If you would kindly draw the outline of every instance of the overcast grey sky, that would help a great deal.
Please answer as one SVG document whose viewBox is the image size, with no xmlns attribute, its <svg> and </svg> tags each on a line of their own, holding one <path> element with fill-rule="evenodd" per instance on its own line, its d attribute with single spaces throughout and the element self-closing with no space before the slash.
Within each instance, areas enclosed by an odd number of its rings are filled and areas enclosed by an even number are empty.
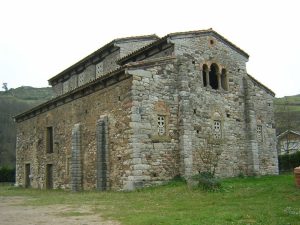
<svg viewBox="0 0 300 225">
<path fill-rule="evenodd" d="M 115 38 L 157 33 L 160 37 L 173 32 L 207 29 L 212 28 L 245 51 L 250 55 L 246 71 L 274 91 L 277 97 L 300 94 L 300 75 L 299 70 L 300 62 L 300 0 L 251 0 L 247 1 L 237 0 L 183 0 L 178 1 L 148 0 L 111 0 L 107 1 L 81 0 L 0 0 L 0 83 L 7 82 L 9 88 L 15 88 L 23 85 L 27 86 L 40 87 L 48 86 L 47 80 Z"/>
</svg>

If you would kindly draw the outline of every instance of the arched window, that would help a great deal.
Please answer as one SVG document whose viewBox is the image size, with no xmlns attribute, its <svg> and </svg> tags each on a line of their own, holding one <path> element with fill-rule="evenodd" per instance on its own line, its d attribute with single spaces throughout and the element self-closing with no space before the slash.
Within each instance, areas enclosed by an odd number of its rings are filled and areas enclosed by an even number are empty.
<svg viewBox="0 0 300 225">
<path fill-rule="evenodd" d="M 217 65 L 218 64 L 213 63 L 210 68 L 209 77 L 209 83 L 212 89 L 217 89 L 219 88 L 218 79 L 219 73 L 219 69 Z"/>
<path fill-rule="evenodd" d="M 202 68 L 202 74 L 203 86 L 206 87 L 207 87 L 208 83 L 208 78 L 209 80 L 208 74 L 209 72 L 208 67 L 205 63 Z"/>
<path fill-rule="evenodd" d="M 225 89 L 227 92 L 228 88 L 228 84 L 227 77 L 226 69 L 222 69 L 221 76 L 221 85 L 224 91 Z"/>
</svg>

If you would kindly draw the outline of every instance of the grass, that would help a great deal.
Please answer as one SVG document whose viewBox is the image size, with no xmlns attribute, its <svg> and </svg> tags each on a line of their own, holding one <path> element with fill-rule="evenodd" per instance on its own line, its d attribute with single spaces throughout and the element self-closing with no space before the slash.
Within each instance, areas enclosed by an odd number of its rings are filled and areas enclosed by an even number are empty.
<svg viewBox="0 0 300 225">
<path fill-rule="evenodd" d="M 148 188 L 142 190 L 131 192 L 95 192 L 97 191 L 75 193 L 59 190 L 46 191 L 44 190 L 22 189 L 9 186 L 0 186 L 0 196 L 28 196 L 31 198 L 26 203 L 34 206 L 60 204 L 67 204 L 76 207 L 83 205 L 88 205 L 103 217 L 109 219 L 114 219 L 119 221 L 125 225 L 185 225 L 242 224 L 289 224 L 293 225 L 300 224 L 300 189 L 295 188 L 293 175 L 289 175 L 255 177 L 249 178 L 239 178 L 227 179 L 223 181 L 223 189 L 217 192 L 207 192 L 197 189 L 191 189 L 183 181 L 174 181 L 164 186 Z"/>
</svg>

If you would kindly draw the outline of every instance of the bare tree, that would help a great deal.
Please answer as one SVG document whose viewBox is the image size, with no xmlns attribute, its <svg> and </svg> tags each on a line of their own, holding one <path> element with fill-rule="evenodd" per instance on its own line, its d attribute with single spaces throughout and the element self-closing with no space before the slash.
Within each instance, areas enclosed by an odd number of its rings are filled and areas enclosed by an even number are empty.
<svg viewBox="0 0 300 225">
<path fill-rule="evenodd" d="M 208 173 L 213 177 L 215 176 L 216 170 L 217 167 L 223 150 L 222 151 L 221 145 L 223 141 L 219 139 L 208 138 L 206 145 L 204 148 L 198 149 L 196 150 L 196 154 L 200 160 L 196 165 L 197 170 L 199 174 L 205 172 L 203 173 Z"/>
<path fill-rule="evenodd" d="M 7 83 L 3 83 L 2 89 L 3 88 L 7 93 L 8 90 Z"/>
</svg>

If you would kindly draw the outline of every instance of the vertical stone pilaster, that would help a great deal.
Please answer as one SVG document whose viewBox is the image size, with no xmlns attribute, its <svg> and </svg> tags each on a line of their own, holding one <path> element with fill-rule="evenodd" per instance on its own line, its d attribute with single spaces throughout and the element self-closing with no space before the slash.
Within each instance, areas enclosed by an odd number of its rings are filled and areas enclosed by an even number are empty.
<svg viewBox="0 0 300 225">
<path fill-rule="evenodd" d="M 82 149 L 81 142 L 81 125 L 79 124 L 75 124 L 72 130 L 72 153 L 71 176 L 71 187 L 72 191 L 78 191 L 82 190 L 82 166 L 81 147 Z"/>
<path fill-rule="evenodd" d="M 186 74 L 185 75 L 186 70 L 185 66 L 187 66 L 184 62 L 179 69 L 177 86 L 179 95 L 178 102 L 178 117 L 179 125 L 178 123 L 179 136 L 179 140 L 180 162 L 180 174 L 186 178 L 192 176 L 193 157 L 192 140 L 192 136 L 191 132 L 192 130 L 192 126 L 190 118 L 191 117 L 190 112 L 191 108 L 190 97 L 190 91 L 188 78 Z M 209 78 L 208 81 L 209 83 Z"/>
<path fill-rule="evenodd" d="M 259 174 L 260 168 L 259 163 L 259 159 L 258 144 L 256 136 L 256 126 L 257 128 L 256 120 L 256 116 L 254 108 L 254 103 L 252 102 L 251 95 L 251 91 L 248 83 L 246 78 L 243 78 L 244 93 L 245 101 L 245 107 L 246 127 L 247 149 L 248 160 L 247 165 L 248 163 L 248 171 L 249 175 L 252 175 Z"/>
<path fill-rule="evenodd" d="M 108 117 L 106 116 L 101 116 L 99 120 L 98 119 L 96 128 L 97 148 L 97 156 L 96 160 L 97 176 L 97 185 L 96 185 L 98 190 L 103 191 L 107 190 L 109 186 L 108 182 L 109 178 L 109 172 L 108 168 L 109 164 L 109 158 L 108 137 Z"/>
</svg>

